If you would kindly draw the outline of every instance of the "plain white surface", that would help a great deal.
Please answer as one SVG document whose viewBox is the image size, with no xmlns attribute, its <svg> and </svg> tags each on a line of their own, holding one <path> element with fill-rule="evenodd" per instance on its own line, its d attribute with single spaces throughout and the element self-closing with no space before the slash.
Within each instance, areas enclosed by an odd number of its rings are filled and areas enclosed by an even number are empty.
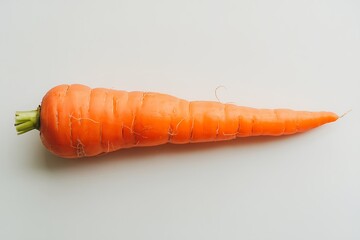
<svg viewBox="0 0 360 240">
<path fill-rule="evenodd" d="M 266 239 L 360 239 L 360 113 L 360 2 L 355 0 L 335 1 L 189 1 L 129 1 L 12 1 L 0 1 L 0 64 L 1 96 L 0 215 L 0 239 Z M 256 107 L 282 107 L 305 110 L 327 110 L 342 113 L 353 108 L 351 113 L 337 122 L 297 136 L 280 138 L 255 138 L 223 143 L 160 147 L 125 150 L 94 159 L 80 161 L 60 159 L 49 154 L 41 144 L 37 131 L 17 137 L 13 125 L 15 111 L 35 108 L 49 88 L 62 83 L 82 83 L 94 87 L 165 92 L 191 100 L 216 100 L 215 89 L 222 84 L 216 93 L 221 101 Z"/>
</svg>

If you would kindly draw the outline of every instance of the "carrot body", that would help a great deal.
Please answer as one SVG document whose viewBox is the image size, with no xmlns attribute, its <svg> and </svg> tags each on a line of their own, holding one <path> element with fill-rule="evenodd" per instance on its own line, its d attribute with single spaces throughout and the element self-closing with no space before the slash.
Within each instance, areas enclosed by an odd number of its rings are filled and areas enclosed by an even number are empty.
<svg viewBox="0 0 360 240">
<path fill-rule="evenodd" d="M 55 154 L 67 158 L 75 158 L 87 156 L 94 156 L 106 152 L 111 152 L 123 148 L 158 145 L 168 143 L 180 144 L 202 142 L 228 140 L 240 137 L 266 135 L 277 136 L 303 132 L 338 119 L 336 114 L 329 112 L 314 112 L 296 111 L 285 109 L 257 109 L 216 102 L 204 101 L 195 101 L 191 102 L 165 94 L 145 92 L 130 92 L 99 88 L 92 89 L 83 85 L 60 85 L 50 90 L 42 99 L 40 118 L 40 131 L 41 139 L 46 148 Z"/>
</svg>

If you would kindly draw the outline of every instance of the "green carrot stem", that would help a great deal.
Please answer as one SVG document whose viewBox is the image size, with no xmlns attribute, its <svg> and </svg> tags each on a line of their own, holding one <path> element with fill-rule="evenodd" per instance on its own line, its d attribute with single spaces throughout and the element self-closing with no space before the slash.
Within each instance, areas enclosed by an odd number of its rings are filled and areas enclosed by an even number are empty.
<svg viewBox="0 0 360 240">
<path fill-rule="evenodd" d="M 17 111 L 15 114 L 15 123 L 14 125 L 16 129 L 18 135 L 25 133 L 34 129 L 35 129 L 39 130 L 40 126 L 40 105 L 37 109 L 29 111 Z"/>
</svg>

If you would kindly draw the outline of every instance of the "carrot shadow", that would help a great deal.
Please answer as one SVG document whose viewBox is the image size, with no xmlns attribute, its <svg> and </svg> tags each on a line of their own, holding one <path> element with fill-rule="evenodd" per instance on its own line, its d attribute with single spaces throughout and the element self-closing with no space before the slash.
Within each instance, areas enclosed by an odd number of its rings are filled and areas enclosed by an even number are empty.
<svg viewBox="0 0 360 240">
<path fill-rule="evenodd" d="M 40 168 L 47 171 L 52 171 L 89 167 L 101 164 L 121 164 L 125 162 L 138 161 L 144 161 L 155 156 L 168 156 L 169 160 L 177 159 L 173 156 L 185 156 L 189 154 L 201 152 L 212 152 L 217 151 L 220 149 L 239 149 L 240 153 L 242 149 L 246 149 L 252 147 L 254 148 L 258 146 L 270 144 L 278 144 L 284 141 L 288 141 L 289 138 L 296 138 L 306 133 L 277 137 L 263 136 L 255 137 L 239 138 L 234 140 L 217 142 L 199 143 L 178 145 L 176 144 L 167 144 L 159 146 L 123 149 L 110 153 L 94 157 L 78 159 L 66 159 L 55 156 L 42 147 L 39 147 L 37 152 L 34 153 L 33 162 L 32 164 L 36 165 L 36 168 Z"/>
</svg>

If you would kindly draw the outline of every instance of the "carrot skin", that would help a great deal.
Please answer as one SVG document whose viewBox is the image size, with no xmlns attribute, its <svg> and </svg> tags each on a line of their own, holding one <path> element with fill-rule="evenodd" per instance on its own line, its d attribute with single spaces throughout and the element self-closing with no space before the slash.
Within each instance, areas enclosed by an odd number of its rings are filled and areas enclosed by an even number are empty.
<svg viewBox="0 0 360 240">
<path fill-rule="evenodd" d="M 327 112 L 315 112 L 297 111 L 286 109 L 258 109 L 208 101 L 195 101 L 191 102 L 168 95 L 159 93 L 141 92 L 130 92 L 100 88 L 92 89 L 83 85 L 75 84 L 73 85 L 61 85 L 53 88 L 45 95 L 41 103 L 40 122 L 40 133 L 41 139 L 46 148 L 57 155 L 66 158 L 75 158 L 93 156 L 103 153 L 115 151 L 122 148 L 159 145 L 167 143 L 181 144 L 203 142 L 230 140 L 238 137 L 257 136 L 263 135 L 276 136 L 292 134 L 306 131 L 329 122 L 337 121 L 338 117 L 335 113 Z"/>
</svg>

